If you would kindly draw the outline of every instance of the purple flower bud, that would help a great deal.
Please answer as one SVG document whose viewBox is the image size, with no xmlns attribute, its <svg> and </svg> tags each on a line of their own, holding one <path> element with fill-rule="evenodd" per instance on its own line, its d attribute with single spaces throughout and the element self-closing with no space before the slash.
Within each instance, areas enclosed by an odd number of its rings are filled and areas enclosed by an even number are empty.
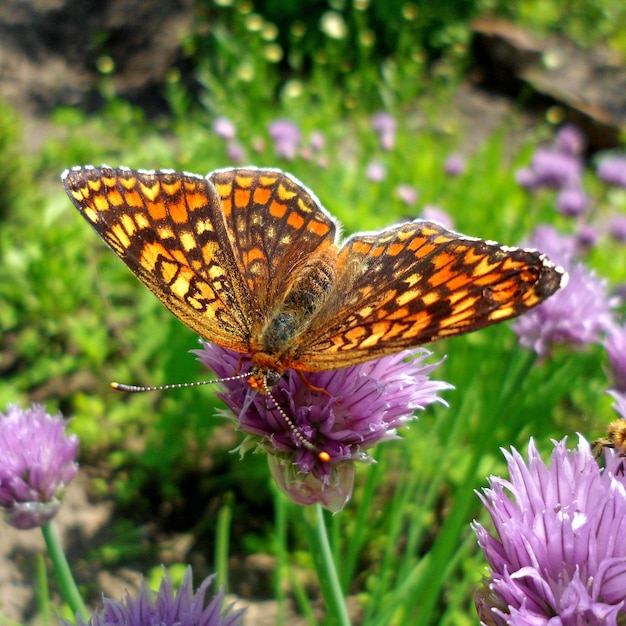
<svg viewBox="0 0 626 626">
<path fill-rule="evenodd" d="M 581 215 L 586 211 L 588 204 L 588 198 L 582 189 L 575 187 L 566 187 L 559 190 L 556 200 L 556 209 L 562 214 L 569 217 L 576 217 Z"/>
<path fill-rule="evenodd" d="M 616 241 L 622 243 L 626 243 L 626 215 L 618 215 L 616 214 L 611 217 L 609 221 L 609 233 L 612 238 Z"/>
<path fill-rule="evenodd" d="M 376 161 L 368 163 L 366 170 L 366 177 L 369 181 L 374 182 L 381 182 L 385 180 L 387 173 L 386 167 L 383 163 Z"/>
<path fill-rule="evenodd" d="M 465 169 L 465 161 L 463 157 L 459 155 L 450 155 L 446 160 L 444 164 L 444 170 L 446 174 L 453 177 L 458 176 L 464 173 Z"/>
<path fill-rule="evenodd" d="M 533 170 L 527 167 L 528 168 L 522 168 L 516 171 L 515 176 L 516 181 L 519 186 L 525 189 L 533 190 L 537 185 L 537 177 Z"/>
<path fill-rule="evenodd" d="M 396 194 L 400 200 L 410 207 L 415 205 L 417 201 L 418 197 L 418 193 L 416 189 L 412 186 L 405 184 L 401 184 L 396 187 Z"/>
<path fill-rule="evenodd" d="M 561 127 L 558 131 L 555 140 L 556 147 L 559 152 L 572 156 L 576 156 L 581 155 L 584 151 L 586 146 L 585 137 L 580 129 L 574 125 L 568 124 Z"/>
<path fill-rule="evenodd" d="M 480 497 L 493 521 L 496 533 L 492 535 L 479 523 L 473 522 L 473 529 L 491 568 L 484 588 L 475 597 L 481 624 L 511 625 L 566 624 L 606 625 L 622 623 L 626 617 L 626 543 L 620 540 L 626 531 L 626 480 L 623 469 L 624 459 L 607 449 L 605 470 L 600 468 L 587 441 L 579 435 L 578 447 L 568 451 L 565 439 L 555 444 L 549 466 L 543 463 L 532 439 L 528 448 L 528 462 L 514 449 L 505 453 L 511 480 L 489 477 L 489 486 Z"/>
<path fill-rule="evenodd" d="M 228 159 L 233 163 L 237 164 L 241 164 L 245 159 L 245 151 L 243 147 L 237 140 L 232 140 L 228 142 L 226 151 Z"/>
<path fill-rule="evenodd" d="M 454 228 L 454 223 L 451 217 L 443 210 L 433 205 L 426 205 L 422 208 L 421 218 L 428 221 L 433 221 L 451 230 Z"/>
<path fill-rule="evenodd" d="M 599 238 L 598 230 L 594 227 L 588 224 L 580 225 L 576 234 L 576 238 L 577 248 L 584 252 L 586 252 L 596 244 Z"/>
<path fill-rule="evenodd" d="M 236 130 L 235 126 L 232 121 L 227 118 L 223 117 L 219 117 L 214 120 L 213 125 L 213 130 L 217 136 L 225 140 L 232 140 L 236 134 Z"/>
<path fill-rule="evenodd" d="M 579 158 L 568 154 L 560 153 L 552 149 L 543 147 L 539 147 L 533 156 L 531 166 L 536 178 L 534 187 L 544 187 L 557 188 L 579 186 L 582 172 L 582 163 Z"/>
<path fill-rule="evenodd" d="M 597 175 L 602 181 L 610 185 L 626 188 L 626 155 L 620 155 L 618 156 L 610 156 L 606 157 L 599 162 L 597 169 Z"/>
<path fill-rule="evenodd" d="M 169 573 L 164 576 L 156 597 L 143 580 L 139 593 L 135 599 L 127 592 L 125 600 L 120 602 L 104 597 L 102 610 L 94 613 L 87 623 L 77 615 L 77 626 L 142 626 L 156 625 L 203 626 L 237 626 L 241 624 L 246 609 L 233 610 L 232 605 L 222 611 L 225 593 L 222 588 L 205 607 L 205 595 L 215 575 L 206 578 L 194 595 L 192 585 L 192 569 L 188 566 L 182 583 L 175 593 Z M 71 622 L 62 619 L 64 626 L 72 626 Z"/>
<path fill-rule="evenodd" d="M 269 133 L 274 142 L 274 148 L 277 155 L 282 158 L 289 160 L 294 160 L 298 152 L 298 148 L 301 138 L 301 134 L 299 128 L 292 122 L 288 120 L 276 120 L 269 125 Z"/>
<path fill-rule="evenodd" d="M 311 148 L 314 152 L 318 152 L 324 149 L 325 143 L 325 139 L 323 133 L 320 131 L 316 130 L 311 133 L 309 140 L 309 144 Z"/>
<path fill-rule="evenodd" d="M 0 413 L 0 508 L 4 513 L 6 521 L 18 529 L 28 529 L 43 525 L 55 516 L 60 506 L 60 500 L 66 487 L 74 477 L 78 469 L 76 459 L 79 444 L 77 436 L 65 434 L 66 421 L 60 415 L 53 417 L 46 413 L 43 407 L 36 404 L 25 410 L 10 405 L 6 414 Z"/>
<path fill-rule="evenodd" d="M 392 150 L 395 145 L 396 127 L 396 120 L 388 113 L 384 112 L 380 112 L 373 115 L 371 119 L 371 124 L 372 128 L 378 135 L 381 148 L 386 151 Z"/>
<path fill-rule="evenodd" d="M 223 390 L 219 395 L 233 412 L 237 427 L 247 435 L 240 447 L 242 451 L 260 446 L 267 451 L 270 468 L 280 488 L 294 501 L 301 504 L 319 503 L 335 512 L 341 510 L 351 496 L 356 462 L 372 462 L 366 450 L 382 441 L 396 438 L 396 429 L 415 419 L 414 411 L 435 402 L 444 402 L 436 394 L 451 387 L 447 383 L 429 380 L 429 375 L 440 363 L 426 364 L 425 360 L 430 354 L 426 349 L 404 352 L 342 369 L 319 372 L 304 372 L 305 383 L 294 370 L 287 370 L 277 385 L 271 388 L 271 399 L 253 391 L 244 379 L 221 382 Z M 195 351 L 200 361 L 223 379 L 240 370 L 245 375 L 252 365 L 242 360 L 240 354 L 203 341 L 203 349 Z M 304 446 L 274 404 L 280 406 L 297 430 L 327 456 L 328 460 L 321 460 L 319 452 Z"/>
</svg>

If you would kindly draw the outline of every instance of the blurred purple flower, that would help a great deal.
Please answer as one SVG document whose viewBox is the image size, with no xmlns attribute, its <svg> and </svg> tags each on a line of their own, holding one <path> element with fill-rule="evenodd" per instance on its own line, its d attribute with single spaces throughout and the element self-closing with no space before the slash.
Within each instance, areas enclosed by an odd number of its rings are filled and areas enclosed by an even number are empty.
<svg viewBox="0 0 626 626">
<path fill-rule="evenodd" d="M 28 529 L 43 525 L 55 516 L 60 506 L 60 500 L 66 487 L 74 477 L 78 469 L 76 460 L 79 444 L 77 436 L 65 434 L 66 422 L 61 415 L 50 416 L 42 406 L 35 404 L 24 410 L 16 406 L 9 406 L 6 414 L 0 414 L 0 507 L 8 523 L 19 529 Z"/>
<path fill-rule="evenodd" d="M 555 345 L 562 344 L 582 345 L 599 341 L 613 319 L 612 310 L 616 303 L 609 296 L 606 282 L 598 278 L 580 262 L 575 260 L 576 240 L 562 236 L 549 227 L 545 226 L 537 229 L 531 245 L 565 268 L 569 275 L 569 282 L 549 299 L 522 316 L 512 325 L 522 347 L 534 350 L 539 356 L 548 356 Z"/>
<path fill-rule="evenodd" d="M 515 179 L 518 185 L 523 188 L 531 190 L 535 188 L 537 180 L 537 177 L 532 169 L 528 167 L 519 169 L 515 173 Z"/>
<path fill-rule="evenodd" d="M 309 140 L 309 144 L 311 148 L 314 152 L 318 152 L 324 149 L 325 145 L 325 140 L 324 136 L 322 132 L 318 130 L 314 130 L 311 134 Z"/>
<path fill-rule="evenodd" d="M 228 142 L 226 150 L 227 157 L 232 163 L 239 164 L 243 163 L 245 159 L 245 151 L 243 147 L 237 140 L 232 140 Z"/>
<path fill-rule="evenodd" d="M 626 215 L 613 215 L 609 221 L 609 233 L 612 238 L 616 241 L 622 243 L 626 243 Z"/>
<path fill-rule="evenodd" d="M 446 160 L 444 164 L 444 170 L 446 174 L 453 177 L 458 176 L 464 173 L 466 164 L 465 165 L 465 160 L 462 156 L 458 155 L 450 155 Z"/>
<path fill-rule="evenodd" d="M 369 181 L 374 182 L 381 182 L 385 180 L 387 173 L 386 167 L 383 163 L 376 161 L 368 163 L 366 170 L 366 176 Z"/>
<path fill-rule="evenodd" d="M 270 124 L 268 131 L 274 142 L 274 148 L 277 155 L 282 158 L 289 160 L 293 160 L 297 156 L 298 148 L 301 138 L 301 133 L 298 127 L 292 122 L 288 120 L 276 120 Z"/>
<path fill-rule="evenodd" d="M 451 217 L 443 210 L 433 205 L 425 205 L 422 210 L 421 214 L 421 218 L 428 221 L 434 221 L 449 229 L 454 229 L 454 223 Z"/>
<path fill-rule="evenodd" d="M 538 147 L 534 154 L 531 163 L 531 169 L 535 176 L 534 188 L 544 187 L 557 188 L 570 187 L 579 185 L 582 172 L 582 163 L 580 159 L 574 156 L 562 153 L 547 147 Z"/>
<path fill-rule="evenodd" d="M 408 206 L 410 207 L 415 205 L 417 201 L 418 197 L 418 193 L 416 189 L 412 186 L 407 184 L 401 184 L 397 186 L 395 191 L 398 198 Z"/>
<path fill-rule="evenodd" d="M 287 370 L 277 385 L 272 388 L 272 398 L 264 397 L 240 379 L 220 383 L 223 390 L 219 395 L 232 411 L 238 428 L 248 435 L 239 448 L 243 452 L 251 448 L 261 447 L 267 451 L 270 468 L 280 488 L 294 501 L 300 504 L 319 503 L 333 511 L 340 511 L 351 496 L 356 461 L 372 462 L 366 450 L 382 441 L 397 438 L 396 429 L 415 419 L 414 411 L 435 402 L 445 402 L 436 394 L 451 387 L 447 383 L 429 380 L 429 375 L 441 363 L 425 364 L 425 359 L 431 354 L 426 349 L 404 352 L 351 367 L 321 372 L 305 372 L 306 383 L 294 370 Z M 203 341 L 203 348 L 194 352 L 201 362 L 221 378 L 232 376 L 234 372 L 248 373 L 251 363 L 242 361 L 240 354 Z M 319 453 L 304 446 L 278 411 L 272 408 L 274 401 L 282 407 L 300 433 L 330 456 L 329 460 L 321 460 Z"/>
<path fill-rule="evenodd" d="M 610 365 L 611 373 L 614 387 L 621 392 L 626 392 L 626 325 L 611 324 L 607 331 L 607 335 L 604 341 L 604 345 Z"/>
<path fill-rule="evenodd" d="M 597 175 L 602 181 L 610 185 L 626 188 L 626 155 L 616 155 L 603 158 L 599 163 L 597 169 Z"/>
<path fill-rule="evenodd" d="M 169 572 L 163 578 L 158 593 L 154 594 L 143 581 L 137 597 L 133 599 L 127 591 L 125 602 L 118 602 L 103 596 L 103 607 L 101 611 L 96 611 L 86 623 L 78 614 L 76 620 L 77 626 L 210 626 L 237 626 L 241 624 L 246 609 L 232 610 L 232 605 L 222 612 L 222 606 L 224 602 L 224 589 L 220 590 L 205 607 L 205 595 L 214 578 L 214 575 L 207 577 L 194 595 L 192 585 L 192 568 L 188 567 L 181 585 L 175 594 Z M 71 622 L 62 619 L 64 626 L 73 626 Z"/>
<path fill-rule="evenodd" d="M 583 252 L 587 251 L 596 244 L 599 238 L 598 230 L 590 224 L 581 224 L 576 234 L 576 240 L 577 248 Z"/>
<path fill-rule="evenodd" d="M 388 151 L 392 150 L 395 146 L 396 128 L 396 122 L 393 116 L 386 112 L 378 112 L 371 117 L 371 127 L 378 135 L 380 146 L 383 150 Z"/>
<path fill-rule="evenodd" d="M 219 117 L 214 120 L 213 125 L 213 130 L 217 136 L 225 140 L 232 140 L 236 134 L 236 130 L 235 126 L 233 122 L 227 118 L 223 117 Z"/>
<path fill-rule="evenodd" d="M 576 240 L 572 237 L 559 232 L 553 227 L 545 224 L 537 227 L 527 245 L 543 252 L 554 262 L 566 268 L 573 264 L 579 252 Z"/>
<path fill-rule="evenodd" d="M 569 217 L 576 217 L 582 215 L 587 209 L 589 200 L 588 197 L 583 190 L 578 187 L 565 187 L 558 192 L 556 200 L 556 209 L 562 214 Z"/>
<path fill-rule="evenodd" d="M 549 467 L 542 461 L 532 440 L 528 448 L 528 462 L 514 449 L 505 453 L 511 481 L 493 476 L 489 478 L 489 485 L 480 496 L 492 519 L 496 532 L 494 537 L 477 521 L 472 526 L 491 569 L 476 597 L 476 604 L 481 624 L 502 626 L 565 625 L 620 625 L 626 617 L 626 542 L 621 540 L 626 532 L 626 481 L 623 470 L 623 459 L 607 450 L 605 470 L 600 468 L 587 441 L 579 435 L 578 447 L 568 451 L 565 439 L 555 443 Z"/>
<path fill-rule="evenodd" d="M 558 151 L 564 154 L 575 156 L 581 155 L 584 152 L 586 145 L 585 137 L 581 130 L 576 126 L 571 124 L 568 124 L 561 127 L 556 134 L 555 145 Z"/>
</svg>

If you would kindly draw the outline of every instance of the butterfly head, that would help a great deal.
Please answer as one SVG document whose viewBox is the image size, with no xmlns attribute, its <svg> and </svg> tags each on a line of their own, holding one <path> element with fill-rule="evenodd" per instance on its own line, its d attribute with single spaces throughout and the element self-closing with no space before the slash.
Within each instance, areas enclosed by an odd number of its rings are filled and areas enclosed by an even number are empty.
<svg viewBox="0 0 626 626">
<path fill-rule="evenodd" d="M 257 366 L 254 366 L 247 379 L 249 386 L 255 391 L 265 395 L 269 394 L 269 389 L 277 385 L 280 380 L 280 373 L 274 369 L 269 369 Z"/>
</svg>

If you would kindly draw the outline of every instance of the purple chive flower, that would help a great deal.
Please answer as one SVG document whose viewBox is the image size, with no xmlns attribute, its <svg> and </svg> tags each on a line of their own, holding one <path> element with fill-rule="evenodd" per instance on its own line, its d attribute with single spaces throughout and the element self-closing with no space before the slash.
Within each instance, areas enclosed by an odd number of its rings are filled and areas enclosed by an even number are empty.
<svg viewBox="0 0 626 626">
<path fill-rule="evenodd" d="M 581 155 L 584 151 L 586 146 L 585 136 L 579 128 L 572 124 L 568 124 L 561 127 L 556 134 L 555 143 L 557 150 L 563 154 L 567 154 L 573 156 Z"/>
<path fill-rule="evenodd" d="M 289 160 L 294 160 L 298 152 L 298 148 L 301 138 L 301 133 L 298 127 L 292 122 L 288 120 L 276 120 L 270 124 L 268 131 L 270 136 L 273 140 L 276 154 L 280 157 Z"/>
<path fill-rule="evenodd" d="M 43 525 L 55 516 L 60 506 L 60 500 L 66 487 L 74 477 L 78 469 L 76 459 L 79 444 L 77 436 L 65 434 L 66 421 L 59 415 L 55 417 L 49 415 L 42 406 L 35 404 L 24 410 L 16 406 L 9 406 L 6 415 L 0 412 L 0 507 L 8 523 L 19 529 L 28 529 Z"/>
<path fill-rule="evenodd" d="M 612 238 L 616 241 L 622 243 L 626 243 L 626 215 L 613 215 L 609 221 L 609 233 Z"/>
<path fill-rule="evenodd" d="M 451 217 L 443 210 L 433 205 L 425 205 L 422 210 L 421 214 L 421 218 L 428 221 L 434 221 L 449 229 L 454 229 L 454 223 Z"/>
<path fill-rule="evenodd" d="M 214 120 L 213 125 L 213 130 L 216 135 L 222 139 L 227 140 L 231 140 L 235 138 L 236 132 L 236 128 L 233 122 L 227 118 L 223 117 L 219 117 Z"/>
<path fill-rule="evenodd" d="M 605 470 L 600 468 L 587 441 L 579 435 L 578 447 L 568 451 L 565 439 L 555 443 L 549 466 L 542 461 L 532 440 L 528 447 L 528 462 L 515 450 L 503 451 L 508 464 L 510 480 L 492 476 L 480 497 L 493 521 L 497 535 L 491 535 L 481 524 L 474 522 L 472 526 L 489 564 L 489 576 L 485 581 L 485 587 L 476 594 L 476 606 L 482 624 L 502 626 L 567 625 L 618 625 L 626 619 L 626 542 L 622 541 L 626 530 L 626 480 L 623 470 L 623 459 L 607 450 Z"/>
<path fill-rule="evenodd" d="M 595 245 L 599 238 L 598 230 L 590 224 L 581 224 L 576 234 L 576 240 L 577 248 L 583 252 L 587 251 Z"/>
<path fill-rule="evenodd" d="M 537 177 L 534 171 L 530 167 L 526 167 L 520 169 L 515 172 L 515 179 L 518 185 L 522 188 L 532 190 L 537 186 Z"/>
<path fill-rule="evenodd" d="M 304 372 L 305 383 L 294 370 L 288 370 L 271 390 L 271 397 L 266 397 L 252 390 L 244 379 L 221 382 L 223 391 L 218 395 L 232 411 L 238 428 L 247 435 L 239 450 L 243 452 L 259 446 L 267 451 L 270 468 L 280 488 L 297 504 L 319 503 L 335 512 L 341 510 L 351 496 L 356 461 L 372 462 L 366 450 L 382 441 L 397 438 L 396 429 L 415 419 L 414 411 L 435 402 L 446 403 L 436 394 L 452 386 L 443 382 L 430 380 L 429 375 L 441 363 L 425 364 L 430 352 L 419 348 L 350 367 L 322 372 Z M 242 361 L 240 354 L 203 341 L 203 349 L 195 351 L 200 361 L 222 379 L 238 371 L 246 374 L 252 365 Z M 320 460 L 318 452 L 303 446 L 280 412 L 273 407 L 274 403 L 281 407 L 300 433 L 319 450 L 328 454 L 329 461 Z"/>
<path fill-rule="evenodd" d="M 465 169 L 465 161 L 463 157 L 459 155 L 450 155 L 446 160 L 444 164 L 444 172 L 451 177 L 455 177 L 460 175 L 464 173 Z"/>
<path fill-rule="evenodd" d="M 626 392 L 626 325 L 621 325 L 613 324 L 608 328 L 606 337 L 604 341 L 604 346 L 609 362 L 614 387 L 621 392 Z"/>
<path fill-rule="evenodd" d="M 626 188 L 626 155 L 607 156 L 599 162 L 597 169 L 597 176 L 604 182 L 610 185 Z"/>
<path fill-rule="evenodd" d="M 245 609 L 232 610 L 232 605 L 222 612 L 225 592 L 222 588 L 205 607 L 205 595 L 215 575 L 207 577 L 194 595 L 192 585 L 192 569 L 188 567 L 181 585 L 175 594 L 169 572 L 163 578 L 158 593 L 153 593 L 143 580 L 138 596 L 133 599 L 127 591 L 125 601 L 119 602 L 103 597 L 103 609 L 94 613 L 87 623 L 80 616 L 76 616 L 77 626 L 148 626 L 155 625 L 174 626 L 237 626 L 241 624 Z M 72 626 L 71 622 L 62 620 L 64 626 Z"/>
<path fill-rule="evenodd" d="M 533 350 L 541 356 L 547 356 L 556 344 L 564 344 L 583 345 L 599 341 L 602 335 L 612 322 L 612 310 L 616 302 L 609 297 L 606 281 L 600 279 L 580 262 L 575 260 L 576 240 L 559 234 L 551 228 L 545 226 L 538 229 L 532 242 L 532 246 L 545 253 L 549 258 L 563 266 L 569 272 L 569 282 L 549 299 L 521 317 L 512 325 L 522 346 Z"/>
<path fill-rule="evenodd" d="M 556 209 L 563 215 L 570 217 L 576 217 L 582 215 L 586 210 L 588 206 L 588 198 L 584 191 L 578 187 L 565 187 L 558 192 L 556 200 Z"/>
<path fill-rule="evenodd" d="M 401 184 L 396 187 L 396 194 L 401 201 L 405 203 L 408 207 L 414 206 L 417 201 L 418 197 L 418 193 L 416 189 L 412 186 L 407 184 Z"/>
<path fill-rule="evenodd" d="M 309 139 L 309 143 L 310 147 L 314 152 L 318 152 L 324 149 L 325 145 L 325 140 L 324 136 L 322 132 L 318 130 L 314 130 L 311 134 Z"/>
<path fill-rule="evenodd" d="M 374 182 L 381 182 L 385 180 L 387 173 L 386 166 L 382 163 L 377 161 L 373 161 L 368 164 L 366 170 L 366 177 L 369 181 Z"/>
<path fill-rule="evenodd" d="M 395 146 L 396 128 L 396 122 L 393 116 L 386 112 L 378 112 L 371 117 L 371 126 L 378 136 L 381 149 L 388 151 L 392 150 Z"/>
<path fill-rule="evenodd" d="M 243 147 L 237 140 L 232 140 L 228 142 L 226 150 L 227 158 L 232 162 L 236 164 L 241 164 L 245 159 L 245 151 Z"/>
<path fill-rule="evenodd" d="M 541 187 L 559 188 L 575 186 L 579 184 L 582 171 L 582 163 L 580 159 L 574 156 L 562 153 L 550 148 L 544 147 L 539 147 L 534 153 L 531 164 L 531 168 L 535 176 L 535 181 L 534 188 Z"/>
</svg>

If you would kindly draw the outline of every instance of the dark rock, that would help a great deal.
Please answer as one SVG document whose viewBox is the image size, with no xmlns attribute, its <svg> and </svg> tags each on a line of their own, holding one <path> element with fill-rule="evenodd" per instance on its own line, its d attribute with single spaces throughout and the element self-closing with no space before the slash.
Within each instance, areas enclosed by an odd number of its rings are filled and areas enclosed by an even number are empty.
<svg viewBox="0 0 626 626">
<path fill-rule="evenodd" d="M 93 108 L 102 101 L 102 90 L 105 86 L 116 94 L 147 106 L 156 101 L 167 71 L 180 57 L 180 40 L 189 29 L 192 21 L 191 4 L 182 0 L 162 0 L 158 2 L 142 0 L 5 0 L 0 3 L 0 96 L 18 109 L 36 113 L 45 112 L 60 104 Z"/>
</svg>

